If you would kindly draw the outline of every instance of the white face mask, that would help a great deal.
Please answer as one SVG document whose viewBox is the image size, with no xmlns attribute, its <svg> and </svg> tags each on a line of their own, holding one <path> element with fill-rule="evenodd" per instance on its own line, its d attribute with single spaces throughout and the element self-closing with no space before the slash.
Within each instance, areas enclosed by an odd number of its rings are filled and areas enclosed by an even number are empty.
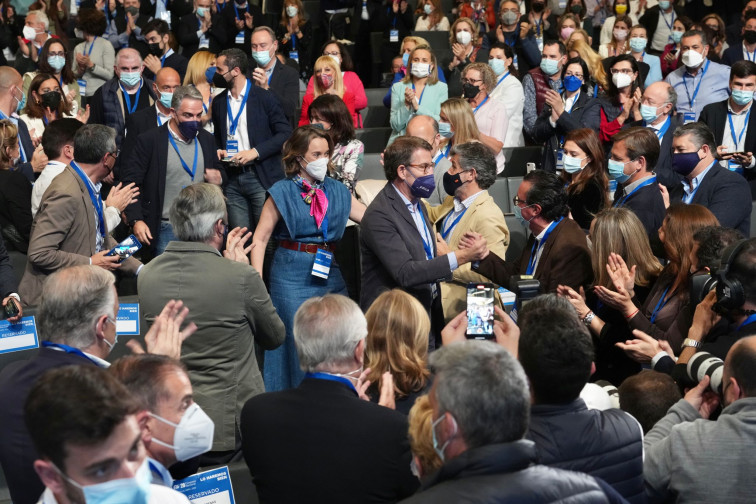
<svg viewBox="0 0 756 504">
<path fill-rule="evenodd" d="M 618 29 L 617 29 L 612 32 L 617 41 L 625 41 L 628 35 L 628 30 Z"/>
<path fill-rule="evenodd" d="M 25 25 L 22 30 L 23 37 L 28 40 L 32 40 L 36 37 L 37 33 L 35 29 L 36 28 L 30 27 L 32 26 Z"/>
<path fill-rule="evenodd" d="M 630 86 L 632 82 L 632 78 L 630 75 L 623 73 L 612 74 L 612 80 L 616 87 L 620 89 Z"/>
<path fill-rule="evenodd" d="M 460 44 L 465 45 L 469 44 L 470 43 L 472 39 L 472 34 L 469 32 L 465 31 L 461 31 L 456 34 L 456 39 Z"/>
<path fill-rule="evenodd" d="M 411 70 L 412 75 L 419 78 L 423 78 L 429 76 L 432 68 L 429 63 L 412 63 Z"/>
<path fill-rule="evenodd" d="M 194 403 L 187 408 L 178 425 L 150 412 L 150 416 L 175 428 L 174 437 L 172 445 L 153 437 L 152 441 L 157 444 L 174 450 L 177 460 L 182 462 L 207 452 L 212 448 L 214 432 L 214 423 L 198 404 Z"/>
<path fill-rule="evenodd" d="M 329 157 L 324 156 L 312 162 L 308 162 L 308 163 L 304 169 L 311 176 L 316 180 L 320 181 L 324 180 L 327 173 L 328 167 Z"/>
<path fill-rule="evenodd" d="M 682 62 L 686 67 L 693 68 L 697 67 L 702 64 L 704 58 L 702 54 L 696 51 L 691 49 L 683 53 L 682 58 Z"/>
<path fill-rule="evenodd" d="M 289 17 L 293 17 L 297 15 L 298 11 L 298 9 L 296 6 L 292 6 L 290 5 L 286 7 L 286 12 Z"/>
</svg>

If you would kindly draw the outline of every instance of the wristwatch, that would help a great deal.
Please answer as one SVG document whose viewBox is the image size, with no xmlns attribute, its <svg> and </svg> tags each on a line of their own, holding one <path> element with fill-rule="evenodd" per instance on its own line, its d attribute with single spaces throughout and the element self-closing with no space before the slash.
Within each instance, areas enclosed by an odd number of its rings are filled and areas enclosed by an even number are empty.
<svg viewBox="0 0 756 504">
<path fill-rule="evenodd" d="M 582 319 L 582 322 L 589 328 L 592 322 L 592 321 L 595 317 L 595 316 L 594 312 L 590 311 L 589 311 L 587 315 Z"/>
<path fill-rule="evenodd" d="M 682 344 L 682 347 L 692 347 L 697 349 L 701 347 L 702 343 L 699 341 L 689 338 L 685 338 Z"/>
</svg>

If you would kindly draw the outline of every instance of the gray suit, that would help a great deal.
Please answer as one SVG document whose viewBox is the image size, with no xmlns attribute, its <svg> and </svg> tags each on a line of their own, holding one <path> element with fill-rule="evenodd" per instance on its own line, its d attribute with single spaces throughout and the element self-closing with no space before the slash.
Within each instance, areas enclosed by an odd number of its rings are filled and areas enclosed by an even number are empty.
<svg viewBox="0 0 756 504">
<path fill-rule="evenodd" d="M 215 424 L 213 451 L 235 450 L 241 410 L 247 400 L 264 391 L 263 380 L 255 357 L 254 342 L 267 350 L 276 349 L 285 339 L 285 326 L 277 315 L 259 273 L 250 266 L 223 258 L 215 248 L 203 243 L 171 241 L 163 254 L 157 257 L 144 267 L 138 278 L 139 302 L 145 317 L 150 324 L 170 299 L 181 299 L 190 311 L 190 318 L 198 327 L 198 331 L 183 343 L 181 360 L 187 366 L 194 391 L 194 399 L 213 420 Z"/>
<path fill-rule="evenodd" d="M 19 286 L 19 294 L 25 306 L 34 306 L 38 303 L 44 281 L 47 276 L 58 270 L 69 266 L 90 264 L 90 258 L 96 253 L 96 234 L 95 211 L 84 181 L 78 176 L 69 165 L 54 179 L 44 194 L 31 229 L 28 257 L 24 275 Z M 133 258 L 125 260 L 119 271 L 135 274 L 141 262 Z M 112 248 L 117 242 L 106 231 L 103 250 Z"/>
</svg>

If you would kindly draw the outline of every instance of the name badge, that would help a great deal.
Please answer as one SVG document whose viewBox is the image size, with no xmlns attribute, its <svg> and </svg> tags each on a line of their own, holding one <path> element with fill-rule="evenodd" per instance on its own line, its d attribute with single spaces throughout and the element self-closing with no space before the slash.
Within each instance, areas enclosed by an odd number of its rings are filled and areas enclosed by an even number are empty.
<svg viewBox="0 0 756 504">
<path fill-rule="evenodd" d="M 563 168 L 563 151 L 561 148 L 557 153 L 557 158 L 556 169 L 561 171 Z"/>
<path fill-rule="evenodd" d="M 77 82 L 79 86 L 80 90 L 80 96 L 86 96 L 86 91 L 87 81 L 83 79 L 78 79 Z"/>
<path fill-rule="evenodd" d="M 543 37 L 536 37 L 537 47 L 538 45 L 539 51 L 540 52 L 542 52 L 543 51 L 544 43 Z"/>
<path fill-rule="evenodd" d="M 245 41 L 245 35 L 243 31 L 242 31 L 238 33 L 235 38 L 235 44 L 241 44 L 243 45 Z"/>
<path fill-rule="evenodd" d="M 397 30 L 390 30 L 390 42 L 399 42 L 399 31 Z"/>
<path fill-rule="evenodd" d="M 562 9 L 566 8 L 567 4 L 567 1 L 565 0 L 559 0 L 559 1 L 558 5 L 560 9 Z"/>
<path fill-rule="evenodd" d="M 34 316 L 27 316 L 22 318 L 19 322 L 12 324 L 6 320 L 0 321 L 0 354 L 5 353 L 31 349 L 39 347 L 39 341 Z"/>
<path fill-rule="evenodd" d="M 311 274 L 319 278 L 328 279 L 333 256 L 333 254 L 319 248 L 316 253 L 312 271 Z"/>
<path fill-rule="evenodd" d="M 235 155 L 239 153 L 238 146 L 238 140 L 234 139 L 229 139 L 228 138 L 226 147 L 227 155 L 228 156 L 230 157 Z"/>
<path fill-rule="evenodd" d="M 730 160 L 729 159 L 727 166 L 728 170 L 738 173 L 742 175 L 744 174 L 744 167 L 741 165 Z"/>
<path fill-rule="evenodd" d="M 299 63 L 299 58 L 298 51 L 290 51 L 289 54 L 289 58 Z"/>
<path fill-rule="evenodd" d="M 202 42 L 201 41 L 198 47 L 200 49 L 208 49 L 209 47 L 209 43 L 206 41 Z"/>
<path fill-rule="evenodd" d="M 686 124 L 697 121 L 696 120 L 696 116 L 694 112 L 688 112 L 690 113 L 685 113 L 683 114 L 684 124 Z"/>
</svg>

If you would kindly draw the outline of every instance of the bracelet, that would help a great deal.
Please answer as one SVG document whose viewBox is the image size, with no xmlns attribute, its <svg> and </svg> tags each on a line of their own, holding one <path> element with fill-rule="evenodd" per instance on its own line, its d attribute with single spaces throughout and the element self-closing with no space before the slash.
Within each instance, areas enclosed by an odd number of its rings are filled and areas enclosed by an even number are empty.
<svg viewBox="0 0 756 504">
<path fill-rule="evenodd" d="M 629 320 L 633 318 L 639 311 L 639 309 L 636 309 L 630 316 L 626 316 L 626 319 Z"/>
<path fill-rule="evenodd" d="M 582 320 L 582 321 L 586 326 L 590 327 L 591 324 L 595 316 L 594 312 L 590 311 L 586 314 L 586 315 Z"/>
</svg>

